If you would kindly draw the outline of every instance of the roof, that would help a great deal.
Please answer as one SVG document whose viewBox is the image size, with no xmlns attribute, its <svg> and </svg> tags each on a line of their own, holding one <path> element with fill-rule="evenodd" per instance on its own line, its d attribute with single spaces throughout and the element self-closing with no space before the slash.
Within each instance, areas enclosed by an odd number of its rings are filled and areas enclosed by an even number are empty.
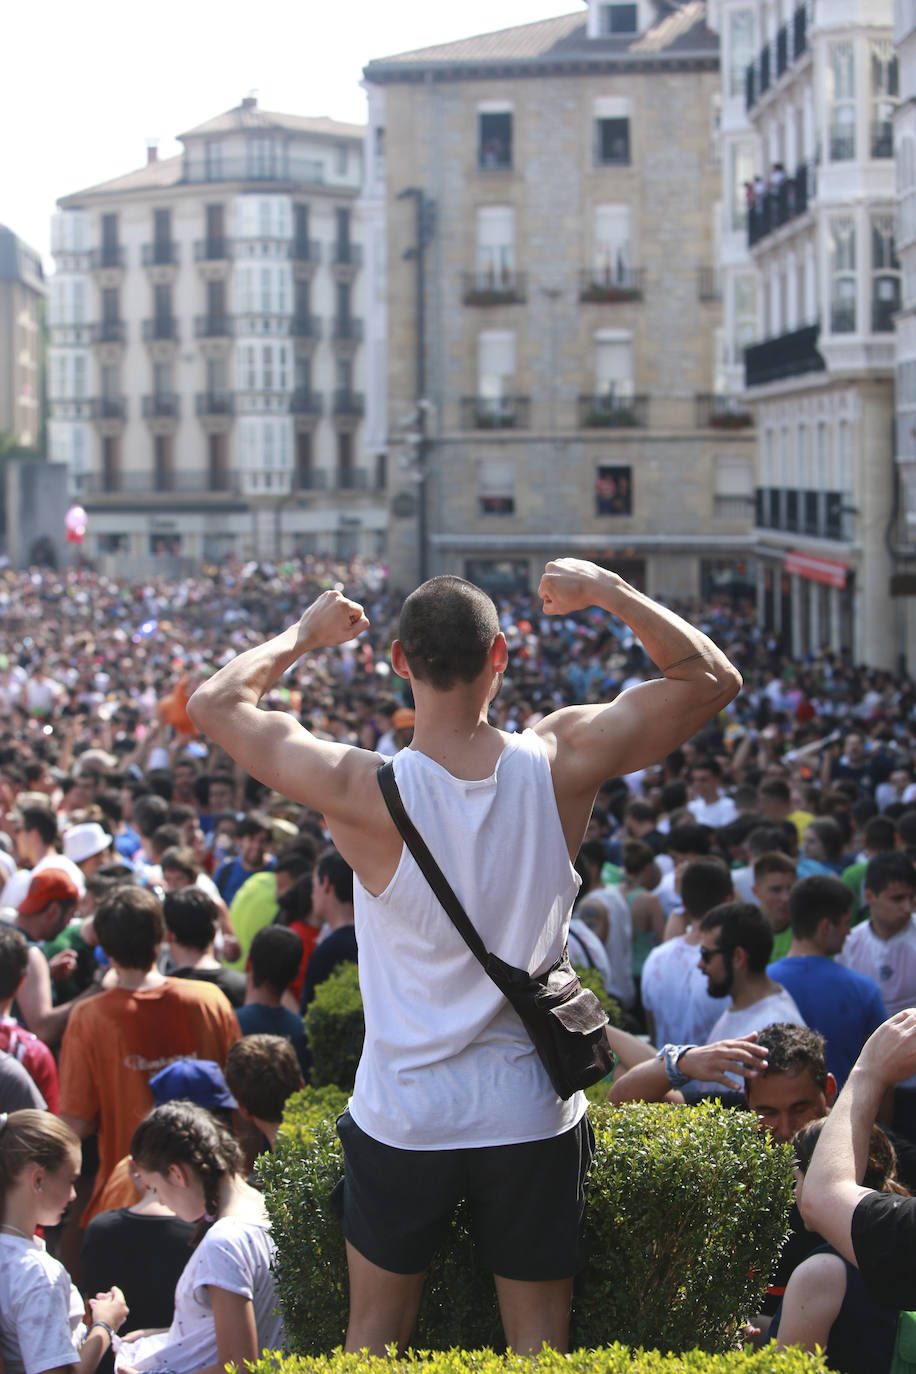
<svg viewBox="0 0 916 1374">
<path fill-rule="evenodd" d="M 32 249 L 7 226 L 0 224 L 0 280 L 18 281 L 39 292 L 44 292 L 43 270 L 40 257 L 36 250 Z"/>
<path fill-rule="evenodd" d="M 341 122 L 325 116 L 302 116 L 264 111 L 250 100 L 179 135 L 180 140 L 197 137 L 238 132 L 252 132 L 273 130 L 311 134 L 338 139 L 362 140 L 365 133 L 364 125 Z"/>
<path fill-rule="evenodd" d="M 533 74 L 547 68 L 638 64 L 649 56 L 675 59 L 689 57 L 718 60 L 719 37 L 705 25 L 706 9 L 704 0 L 657 0 L 658 18 L 654 26 L 639 36 L 588 38 L 585 17 L 579 12 L 372 60 L 363 71 L 367 81 L 411 80 L 423 73 L 459 76 L 480 68 L 515 69 Z"/>
<path fill-rule="evenodd" d="M 90 195 L 104 195 L 169 187 L 181 181 L 183 173 L 183 156 L 180 154 L 173 157 L 153 161 L 134 171 L 104 182 L 93 185 L 78 192 L 71 193 L 59 199 L 58 204 L 64 205 L 68 202 L 77 200 Z"/>
</svg>

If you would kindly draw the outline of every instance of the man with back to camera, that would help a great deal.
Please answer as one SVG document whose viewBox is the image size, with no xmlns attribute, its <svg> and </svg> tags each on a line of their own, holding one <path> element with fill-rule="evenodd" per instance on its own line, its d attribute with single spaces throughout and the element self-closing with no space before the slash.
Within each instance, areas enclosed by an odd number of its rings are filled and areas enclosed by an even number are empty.
<svg viewBox="0 0 916 1374">
<path fill-rule="evenodd" d="M 350 1319 L 345 1348 L 382 1354 L 390 1341 L 406 1347 L 415 1322 L 426 1271 L 458 1200 L 467 1195 L 480 1257 L 494 1274 L 507 1343 L 513 1350 L 566 1349 L 573 1274 L 577 1267 L 583 1183 L 592 1150 L 583 1094 L 559 1100 L 519 1020 L 458 936 L 405 848 L 377 787 L 378 754 L 313 737 L 287 713 L 259 711 L 257 701 L 301 656 L 352 640 L 369 626 L 363 608 L 330 590 L 308 607 L 296 626 L 231 661 L 199 688 L 188 707 L 194 723 L 265 784 L 322 813 L 338 850 L 353 866 L 366 1038 L 350 1108 L 339 1123 L 347 1163 L 341 1205 L 350 1279 Z M 565 558 L 549 564 L 538 588 L 547 615 L 565 615 L 594 606 L 616 615 L 635 633 L 664 676 L 623 693 L 613 704 L 561 708 L 518 735 L 507 735 L 488 724 L 488 710 L 509 660 L 495 606 L 483 592 L 458 577 L 436 577 L 413 592 L 403 606 L 391 664 L 410 683 L 417 709 L 414 739 L 393 764 L 404 802 L 488 947 L 509 963 L 542 972 L 561 954 L 577 884 L 572 866 L 601 782 L 651 763 L 691 736 L 738 692 L 741 678 L 720 651 L 699 631 L 595 564 Z"/>
</svg>

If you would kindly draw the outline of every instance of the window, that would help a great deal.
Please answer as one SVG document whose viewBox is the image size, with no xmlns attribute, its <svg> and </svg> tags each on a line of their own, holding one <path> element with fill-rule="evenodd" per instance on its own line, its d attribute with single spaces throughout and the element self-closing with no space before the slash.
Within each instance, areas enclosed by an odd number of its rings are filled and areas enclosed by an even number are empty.
<svg viewBox="0 0 916 1374">
<path fill-rule="evenodd" d="M 634 3 L 613 3 L 602 5 L 600 11 L 600 32 L 602 36 L 608 36 L 631 35 L 637 33 L 638 15 L 638 6 Z"/>
<path fill-rule="evenodd" d="M 337 434 L 337 485 L 344 488 L 352 488 L 355 484 L 355 478 L 353 462 L 353 434 L 348 430 L 339 430 Z"/>
<path fill-rule="evenodd" d="M 714 515 L 723 518 L 737 519 L 746 518 L 753 503 L 753 478 L 752 463 L 749 459 L 729 457 L 720 457 L 716 459 L 714 497 Z"/>
<path fill-rule="evenodd" d="M 297 488 L 304 490 L 310 489 L 314 484 L 313 467 L 312 436 L 309 431 L 303 431 L 296 434 L 296 472 L 295 479 Z"/>
<path fill-rule="evenodd" d="M 97 546 L 99 555 L 124 553 L 128 552 L 128 537 L 126 533 L 106 533 L 102 532 L 97 535 Z"/>
<path fill-rule="evenodd" d="M 256 264 L 249 261 L 236 264 L 234 271 L 235 295 L 238 314 L 285 315 L 289 313 L 291 293 L 291 270 L 289 264 L 274 262 Z"/>
<path fill-rule="evenodd" d="M 835 161 L 854 160 L 856 155 L 855 127 L 856 121 L 854 54 L 852 42 L 841 42 L 830 45 L 827 74 L 828 90 L 828 103 L 830 107 L 830 160 Z"/>
<path fill-rule="evenodd" d="M 757 278 L 748 274 L 734 277 L 734 340 L 736 361 L 742 361 L 744 349 L 757 341 Z"/>
<path fill-rule="evenodd" d="M 628 335 L 597 334 L 595 340 L 595 388 L 597 396 L 628 400 L 633 397 L 633 352 L 632 337 Z"/>
<path fill-rule="evenodd" d="M 600 205 L 595 208 L 594 233 L 594 268 L 595 280 L 604 283 L 623 286 L 632 286 L 632 278 L 630 248 L 631 230 L 631 214 L 629 205 Z"/>
<path fill-rule="evenodd" d="M 630 165 L 630 155 L 629 119 L 624 117 L 600 118 L 596 119 L 595 140 L 595 157 L 596 165 L 604 166 L 621 165 Z"/>
<path fill-rule="evenodd" d="M 728 17 L 728 96 L 745 96 L 746 67 L 755 59 L 755 37 L 754 12 L 751 8 L 731 11 Z"/>
<path fill-rule="evenodd" d="M 341 143 L 335 146 L 334 165 L 335 173 L 344 177 L 348 170 L 348 158 L 349 150 L 347 144 Z"/>
<path fill-rule="evenodd" d="M 153 262 L 158 263 L 167 263 L 171 261 L 171 213 L 169 209 L 158 209 L 153 211 Z"/>
<path fill-rule="evenodd" d="M 155 491 L 171 491 L 174 481 L 174 467 L 173 444 L 171 436 L 165 435 L 155 435 L 153 440 L 154 450 L 154 467 L 153 474 Z"/>
<path fill-rule="evenodd" d="M 831 333 L 854 333 L 856 329 L 856 253 L 854 220 L 850 217 L 831 219 L 830 230 L 829 261 L 831 285 L 830 318 Z"/>
<path fill-rule="evenodd" d="M 515 472 L 513 460 L 481 460 L 478 469 L 478 510 L 481 515 L 494 515 L 509 516 L 515 513 Z"/>
<path fill-rule="evenodd" d="M 153 392 L 158 397 L 169 395 L 173 390 L 173 372 L 172 365 L 167 362 L 159 362 L 154 364 L 153 371 Z"/>
<path fill-rule="evenodd" d="M 900 308 L 901 279 L 899 262 L 896 256 L 894 234 L 894 219 L 892 215 L 876 215 L 872 221 L 872 320 L 871 327 L 873 332 L 894 332 L 894 316 Z"/>
<path fill-rule="evenodd" d="M 292 203 L 289 197 L 280 195 L 239 196 L 236 203 L 236 236 L 242 239 L 290 239 L 292 230 Z"/>
<path fill-rule="evenodd" d="M 274 342 L 256 344 L 245 344 L 240 346 L 238 352 L 238 388 L 243 391 L 284 392 L 289 390 L 290 369 L 290 350 L 288 345 Z"/>
<path fill-rule="evenodd" d="M 205 145 L 205 179 L 209 181 L 217 181 L 222 179 L 223 167 L 222 146 L 218 141 L 208 140 Z"/>
<path fill-rule="evenodd" d="M 595 495 L 596 516 L 628 516 L 632 514 L 632 492 L 631 467 L 602 464 L 596 470 Z"/>
<path fill-rule="evenodd" d="M 813 477 L 809 444 L 809 427 L 805 424 L 799 424 L 797 431 L 798 479 L 798 486 L 804 490 L 813 490 Z"/>
<path fill-rule="evenodd" d="M 509 284 L 514 268 L 514 211 L 513 207 L 493 206 L 478 207 L 477 217 L 476 278 L 478 288 L 497 287 Z"/>
<path fill-rule="evenodd" d="M 483 331 L 478 336 L 478 396 L 497 405 L 510 389 L 516 369 L 516 344 L 514 331 Z"/>
<path fill-rule="evenodd" d="M 276 174 L 276 155 L 274 139 L 268 136 L 254 136 L 248 139 L 247 152 L 247 173 L 250 177 L 262 179 L 272 179 Z"/>
<path fill-rule="evenodd" d="M 481 169 L 508 169 L 512 167 L 512 114 L 510 110 L 493 112 L 481 110 L 478 114 L 478 164 Z"/>
<path fill-rule="evenodd" d="M 729 150 L 729 211 L 730 227 L 732 231 L 740 231 L 746 229 L 748 216 L 748 187 L 752 185 L 755 174 L 755 150 L 753 144 L 745 142 L 731 144 Z"/>
<path fill-rule="evenodd" d="M 898 60 L 891 41 L 875 40 L 870 44 L 871 90 L 871 158 L 892 158 L 894 154 L 892 120 L 899 93 Z"/>
</svg>

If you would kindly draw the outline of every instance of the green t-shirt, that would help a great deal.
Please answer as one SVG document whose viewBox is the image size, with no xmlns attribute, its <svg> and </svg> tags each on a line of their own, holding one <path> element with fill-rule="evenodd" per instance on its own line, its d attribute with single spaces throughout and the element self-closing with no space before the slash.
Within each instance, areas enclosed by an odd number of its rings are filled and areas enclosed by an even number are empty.
<svg viewBox="0 0 916 1374">
<path fill-rule="evenodd" d="M 52 940 L 41 944 L 42 951 L 49 962 L 54 955 L 66 949 L 73 949 L 77 955 L 77 963 L 74 973 L 67 979 L 62 982 L 52 982 L 52 997 L 55 1005 L 60 1005 L 72 1000 L 91 984 L 97 967 L 94 948 L 84 940 L 81 934 L 82 917 L 70 923 L 61 933 Z"/>
<path fill-rule="evenodd" d="M 792 930 L 791 925 L 787 925 L 784 929 L 778 932 L 774 933 L 773 949 L 770 962 L 774 962 L 786 956 L 792 941 Z"/>
</svg>

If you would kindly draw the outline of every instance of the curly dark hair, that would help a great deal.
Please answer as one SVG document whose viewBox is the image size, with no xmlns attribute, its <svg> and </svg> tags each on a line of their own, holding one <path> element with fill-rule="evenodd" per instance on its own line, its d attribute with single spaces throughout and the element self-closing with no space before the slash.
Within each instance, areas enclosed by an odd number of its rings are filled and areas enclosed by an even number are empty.
<svg viewBox="0 0 916 1374">
<path fill-rule="evenodd" d="M 130 1154 L 140 1169 L 166 1175 L 171 1164 L 184 1164 L 201 1180 L 205 1203 L 204 1222 L 209 1223 L 218 1216 L 220 1184 L 224 1178 L 244 1174 L 243 1155 L 231 1132 L 207 1110 L 188 1100 L 175 1100 L 155 1108 L 137 1127 L 131 1140 Z"/>
</svg>

